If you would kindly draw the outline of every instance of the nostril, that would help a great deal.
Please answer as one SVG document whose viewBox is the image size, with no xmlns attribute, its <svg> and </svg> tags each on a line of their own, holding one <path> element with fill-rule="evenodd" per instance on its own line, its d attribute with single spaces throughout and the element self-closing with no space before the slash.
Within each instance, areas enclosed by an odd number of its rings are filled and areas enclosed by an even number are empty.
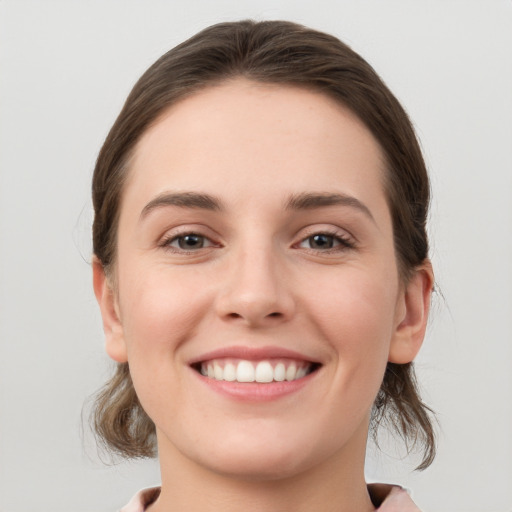
<svg viewBox="0 0 512 512">
<path fill-rule="evenodd" d="M 227 317 L 231 319 L 239 319 L 244 318 L 244 315 L 234 312 L 230 312 L 232 313 L 227 314 Z M 273 312 L 266 315 L 264 316 L 267 318 L 279 318 L 283 317 L 283 314 L 279 312 Z"/>
</svg>

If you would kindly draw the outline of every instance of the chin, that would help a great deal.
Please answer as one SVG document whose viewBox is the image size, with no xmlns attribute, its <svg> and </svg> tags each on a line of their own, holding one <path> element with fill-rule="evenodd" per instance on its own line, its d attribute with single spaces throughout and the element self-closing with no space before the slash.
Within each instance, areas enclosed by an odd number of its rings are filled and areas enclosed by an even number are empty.
<svg viewBox="0 0 512 512">
<path fill-rule="evenodd" d="M 238 454 L 232 457 L 214 461 L 202 461 L 203 465 L 207 465 L 217 474 L 236 479 L 251 481 L 273 481 L 287 479 L 305 471 L 311 467 L 312 463 L 294 454 L 279 455 L 275 454 L 264 455 L 260 453 L 257 457 L 252 454 L 242 455 Z"/>
<path fill-rule="evenodd" d="M 225 436 L 225 442 L 215 443 L 215 446 L 200 454 L 196 452 L 196 462 L 218 474 L 238 479 L 254 481 L 270 481 L 289 478 L 308 470 L 315 465 L 320 452 L 311 440 L 303 439 L 299 436 L 288 433 L 279 435 L 274 431 L 271 435 L 258 436 L 254 431 L 253 435 L 241 436 Z"/>
</svg>

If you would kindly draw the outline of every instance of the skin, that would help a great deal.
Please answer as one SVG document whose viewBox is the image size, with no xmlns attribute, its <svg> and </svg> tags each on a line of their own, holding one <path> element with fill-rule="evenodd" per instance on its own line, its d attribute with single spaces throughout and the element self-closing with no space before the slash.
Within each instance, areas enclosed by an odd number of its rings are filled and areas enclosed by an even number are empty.
<svg viewBox="0 0 512 512">
<path fill-rule="evenodd" d="M 413 360 L 423 341 L 433 276 L 427 261 L 405 285 L 398 274 L 390 214 L 382 184 L 385 171 L 380 146 L 359 119 L 343 106 L 321 94 L 293 87 L 259 84 L 239 79 L 206 89 L 172 106 L 143 136 L 137 146 L 122 198 L 114 290 L 98 261 L 94 262 L 94 286 L 103 317 L 108 354 L 118 362 L 129 362 L 134 385 L 143 406 L 156 425 L 162 476 L 162 493 L 150 510 L 224 511 L 367 511 L 374 510 L 367 492 L 363 469 L 370 412 L 388 361 L 403 363 Z M 211 389 L 189 364 L 207 352 L 236 345 L 250 348 L 275 347 L 293 350 L 322 365 L 301 388 L 290 394 L 263 401 L 236 399 Z M 163 193 L 205 193 L 222 203 L 219 210 L 154 203 Z M 353 199 L 338 204 L 301 208 L 290 207 L 290 198 L 312 193 L 322 195 L 339 194 Z M 202 235 L 204 242 L 191 250 L 180 249 L 180 236 L 191 233 Z M 314 234 L 326 234 L 332 248 L 315 245 Z"/>
</svg>

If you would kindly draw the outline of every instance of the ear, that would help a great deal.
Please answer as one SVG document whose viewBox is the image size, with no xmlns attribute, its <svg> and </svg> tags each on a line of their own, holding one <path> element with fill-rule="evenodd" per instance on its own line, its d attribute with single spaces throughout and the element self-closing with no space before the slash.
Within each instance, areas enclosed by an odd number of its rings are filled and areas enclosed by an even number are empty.
<svg viewBox="0 0 512 512">
<path fill-rule="evenodd" d="M 92 264 L 93 270 L 93 282 L 94 292 L 101 312 L 106 342 L 106 351 L 111 358 L 120 363 L 127 362 L 127 353 L 119 313 L 119 309 L 116 296 L 114 292 L 100 260 L 94 255 Z"/>
<path fill-rule="evenodd" d="M 415 358 L 421 347 L 425 334 L 434 280 L 431 262 L 428 260 L 416 269 L 404 288 L 397 304 L 397 317 L 395 330 L 391 342 L 388 361 L 393 363 L 402 364 L 409 363 Z"/>
</svg>

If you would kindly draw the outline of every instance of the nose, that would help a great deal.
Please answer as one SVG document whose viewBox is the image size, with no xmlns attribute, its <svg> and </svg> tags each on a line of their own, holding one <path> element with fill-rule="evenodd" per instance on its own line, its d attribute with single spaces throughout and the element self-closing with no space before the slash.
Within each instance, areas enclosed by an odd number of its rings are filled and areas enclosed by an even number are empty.
<svg viewBox="0 0 512 512">
<path fill-rule="evenodd" d="M 262 327 L 274 325 L 288 320 L 292 317 L 295 310 L 295 303 L 291 288 L 292 284 L 278 256 L 269 249 L 260 251 L 246 251 L 233 255 L 228 264 L 227 277 L 219 283 L 221 290 L 217 298 L 217 313 L 223 320 L 243 323 L 251 327 Z"/>
</svg>

